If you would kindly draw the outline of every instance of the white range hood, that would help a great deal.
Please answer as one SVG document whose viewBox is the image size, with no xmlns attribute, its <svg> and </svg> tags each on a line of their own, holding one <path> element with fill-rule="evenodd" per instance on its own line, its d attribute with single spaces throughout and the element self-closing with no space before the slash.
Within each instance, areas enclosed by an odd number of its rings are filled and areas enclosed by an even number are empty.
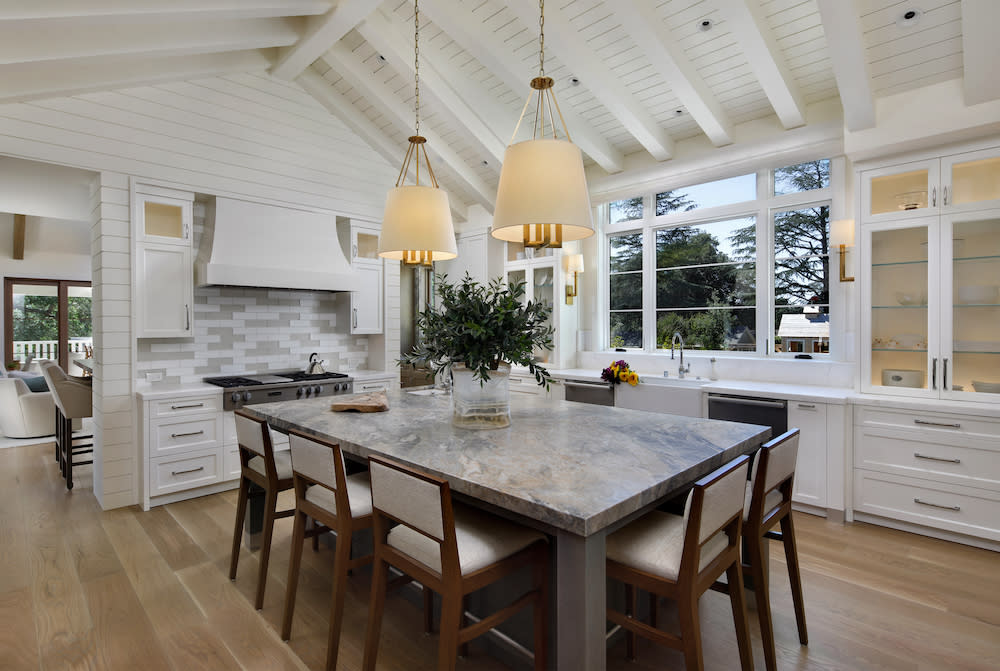
<svg viewBox="0 0 1000 671">
<path fill-rule="evenodd" d="M 227 198 L 218 197 L 206 205 L 205 225 L 195 262 L 195 282 L 197 286 L 220 285 L 329 291 L 357 291 L 361 289 L 361 281 L 350 265 L 339 243 L 335 216 Z"/>
</svg>

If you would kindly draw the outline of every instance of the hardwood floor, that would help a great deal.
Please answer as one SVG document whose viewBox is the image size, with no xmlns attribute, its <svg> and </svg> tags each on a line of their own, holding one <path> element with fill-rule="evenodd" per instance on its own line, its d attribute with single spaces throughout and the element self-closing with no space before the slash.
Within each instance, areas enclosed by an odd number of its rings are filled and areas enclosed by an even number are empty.
<svg viewBox="0 0 1000 671">
<path fill-rule="evenodd" d="M 129 669 L 321 669 L 324 664 L 332 551 L 304 552 L 299 597 L 290 644 L 279 637 L 292 521 L 278 521 L 264 608 L 259 613 L 252 608 L 256 577 L 256 553 L 244 553 L 236 583 L 227 580 L 229 542 L 235 511 L 235 491 L 143 511 L 135 507 L 102 513 L 91 492 L 91 467 L 76 469 L 77 487 L 69 493 L 59 476 L 51 445 L 0 449 L 0 670 Z M 840 525 L 807 515 L 796 515 L 810 645 L 799 647 L 780 545 L 771 549 L 772 601 L 779 669 L 814 670 L 994 670 L 1000 667 L 1000 560 L 995 553 L 863 524 Z M 436 666 L 436 637 L 423 636 L 420 609 L 394 595 L 388 600 L 378 668 L 395 671 L 430 670 Z M 730 671 L 738 667 L 735 635 L 727 596 L 710 592 L 700 602 L 707 670 Z M 349 579 L 339 669 L 360 669 L 370 573 L 365 569 Z M 682 669 L 681 655 L 640 640 L 638 663 L 625 662 L 623 641 L 608 651 L 608 671 Z M 474 649 L 458 668 L 491 671 L 508 668 Z M 756 667 L 764 668 L 755 617 L 750 613 Z M 661 607 L 661 620 L 671 625 L 671 609 Z"/>
</svg>

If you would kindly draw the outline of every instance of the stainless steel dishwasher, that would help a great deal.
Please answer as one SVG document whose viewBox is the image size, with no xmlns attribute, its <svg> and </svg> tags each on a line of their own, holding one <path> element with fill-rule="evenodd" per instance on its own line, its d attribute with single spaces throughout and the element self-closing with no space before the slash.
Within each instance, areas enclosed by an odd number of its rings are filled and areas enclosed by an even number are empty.
<svg viewBox="0 0 1000 671">
<path fill-rule="evenodd" d="M 772 438 L 782 434 L 787 430 L 787 401 L 783 399 L 756 398 L 739 396 L 716 394 L 708 394 L 708 419 L 717 419 L 768 426 L 772 429 Z"/>
<path fill-rule="evenodd" d="M 608 406 L 614 406 L 615 395 L 613 387 L 609 383 L 583 380 L 572 380 L 566 379 L 564 383 L 565 389 L 565 400 Z"/>
</svg>

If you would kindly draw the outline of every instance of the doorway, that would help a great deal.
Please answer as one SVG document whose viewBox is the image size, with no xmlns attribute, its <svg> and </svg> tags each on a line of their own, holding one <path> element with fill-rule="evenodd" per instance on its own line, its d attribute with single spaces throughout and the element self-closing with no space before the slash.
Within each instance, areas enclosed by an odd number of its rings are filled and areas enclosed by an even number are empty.
<svg viewBox="0 0 1000 671">
<path fill-rule="evenodd" d="M 48 360 L 56 361 L 69 375 L 84 376 L 84 369 L 71 363 L 76 360 L 91 358 L 93 350 L 92 313 L 92 284 L 87 281 L 55 280 L 32 278 L 4 278 L 4 361 L 7 366 L 19 367 L 30 361 L 27 372 L 39 372 L 37 362 Z"/>
</svg>

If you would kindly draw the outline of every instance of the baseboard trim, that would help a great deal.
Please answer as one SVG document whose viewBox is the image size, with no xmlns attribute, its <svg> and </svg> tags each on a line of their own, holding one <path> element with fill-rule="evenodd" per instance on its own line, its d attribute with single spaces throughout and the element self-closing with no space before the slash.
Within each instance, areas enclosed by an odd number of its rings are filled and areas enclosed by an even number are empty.
<svg viewBox="0 0 1000 671">
<path fill-rule="evenodd" d="M 907 522 L 855 511 L 854 516 L 854 522 L 864 522 L 898 530 L 989 550 L 1000 553 L 1000 542 L 966 535 Z"/>
</svg>

